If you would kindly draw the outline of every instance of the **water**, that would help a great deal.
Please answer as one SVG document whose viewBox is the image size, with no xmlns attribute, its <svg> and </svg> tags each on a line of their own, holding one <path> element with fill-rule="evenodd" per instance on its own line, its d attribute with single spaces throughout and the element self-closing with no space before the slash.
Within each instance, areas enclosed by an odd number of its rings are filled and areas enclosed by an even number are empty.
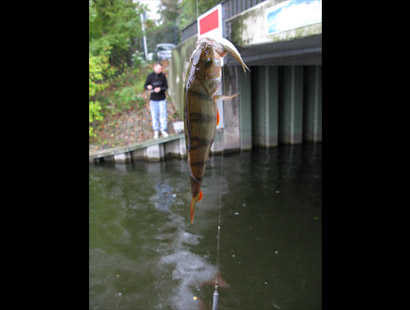
<svg viewBox="0 0 410 310">
<path fill-rule="evenodd" d="M 202 187 L 204 198 L 197 206 L 194 225 L 190 224 L 189 215 L 190 191 L 187 164 L 185 160 L 174 159 L 156 163 L 137 162 L 129 164 L 105 164 L 89 165 L 89 309 L 173 309 L 184 310 L 212 308 L 215 276 L 219 284 L 218 290 L 219 296 L 218 309 L 321 309 L 322 275 L 322 210 L 321 187 L 322 157 L 321 144 L 290 145 L 268 150 L 262 149 L 228 155 L 210 157 Z M 219 202 L 221 201 L 221 222 L 219 263 L 216 267 Z M 223 173 L 221 179 L 221 164 L 223 158 Z"/>
</svg>

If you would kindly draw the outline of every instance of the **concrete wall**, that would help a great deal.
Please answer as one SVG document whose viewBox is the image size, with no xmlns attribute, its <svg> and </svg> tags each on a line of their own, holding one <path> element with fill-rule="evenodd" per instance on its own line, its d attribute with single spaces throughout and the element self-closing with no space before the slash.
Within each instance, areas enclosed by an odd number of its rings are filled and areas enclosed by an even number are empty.
<svg viewBox="0 0 410 310">
<path fill-rule="evenodd" d="M 322 66 L 306 66 L 304 73 L 304 100 L 305 106 L 303 118 L 303 123 L 304 141 L 322 141 Z"/>
<path fill-rule="evenodd" d="M 229 39 L 237 46 L 243 47 L 248 46 L 265 44 L 275 42 L 285 41 L 320 34 L 322 33 L 322 24 L 321 22 L 274 34 L 267 34 L 266 10 L 286 0 L 267 0 L 245 11 L 226 20 L 226 32 Z"/>
<path fill-rule="evenodd" d="M 303 66 L 285 66 L 280 68 L 283 69 L 281 77 L 281 84 L 279 96 L 280 96 L 279 119 L 279 143 L 292 144 L 301 143 L 303 130 L 302 122 L 303 118 Z"/>
<path fill-rule="evenodd" d="M 197 40 L 197 34 L 189 39 L 181 43 L 175 48 L 172 51 L 172 57 L 170 63 L 168 83 L 168 93 L 174 105 L 179 116 L 183 119 L 184 117 L 183 109 L 184 105 L 183 100 L 183 91 L 186 71 L 189 63 L 189 60 L 194 49 L 195 44 Z"/>
<path fill-rule="evenodd" d="M 240 146 L 240 150 L 248 150 L 252 149 L 252 124 L 252 107 L 251 100 L 252 102 L 251 89 L 251 78 L 253 73 L 249 72 L 245 74 L 241 69 L 243 68 L 235 67 L 236 73 L 237 71 L 239 89 L 240 93 L 238 100 L 239 100 L 238 106 L 239 108 L 239 124 Z"/>
<path fill-rule="evenodd" d="M 268 66 L 261 66 L 259 67 L 252 67 L 252 80 L 251 84 L 252 88 L 252 118 L 253 116 L 252 125 L 253 123 L 252 132 L 253 145 L 270 147 L 277 146 L 279 141 L 278 118 L 279 105 L 278 78 L 278 67 Z"/>
</svg>

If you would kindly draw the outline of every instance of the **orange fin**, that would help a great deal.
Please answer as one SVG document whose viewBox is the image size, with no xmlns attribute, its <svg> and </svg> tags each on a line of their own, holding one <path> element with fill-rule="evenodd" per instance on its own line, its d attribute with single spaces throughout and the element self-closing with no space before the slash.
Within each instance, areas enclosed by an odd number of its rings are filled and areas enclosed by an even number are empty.
<svg viewBox="0 0 410 310">
<path fill-rule="evenodd" d="M 217 125 L 216 123 L 217 127 L 219 125 L 219 121 L 220 119 L 218 109 L 217 110 Z"/>
<path fill-rule="evenodd" d="M 193 224 L 194 220 L 195 207 L 195 203 L 201 201 L 203 197 L 202 191 L 200 191 L 200 192 L 196 197 L 192 197 L 190 208 L 190 216 L 191 224 Z"/>
</svg>

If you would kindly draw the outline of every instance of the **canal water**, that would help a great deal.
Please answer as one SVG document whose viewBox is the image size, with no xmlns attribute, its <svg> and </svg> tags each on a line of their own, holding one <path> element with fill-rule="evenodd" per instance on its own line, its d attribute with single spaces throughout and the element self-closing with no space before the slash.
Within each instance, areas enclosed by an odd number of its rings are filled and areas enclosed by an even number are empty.
<svg viewBox="0 0 410 310">
<path fill-rule="evenodd" d="M 186 160 L 172 159 L 157 163 L 135 162 L 127 164 L 93 164 L 89 166 L 89 309 L 125 309 L 129 310 L 152 309 L 174 309 L 178 310 L 211 309 L 215 280 L 217 280 L 219 297 L 218 309 L 292 309 L 317 310 L 322 308 L 322 144 L 285 145 L 270 149 L 258 149 L 221 156 L 212 156 L 209 161 L 202 186 L 203 200 L 197 204 L 194 225 L 189 221 L 190 185 Z M 220 242 L 218 264 L 217 259 L 218 216 L 220 216 Z"/>
</svg>

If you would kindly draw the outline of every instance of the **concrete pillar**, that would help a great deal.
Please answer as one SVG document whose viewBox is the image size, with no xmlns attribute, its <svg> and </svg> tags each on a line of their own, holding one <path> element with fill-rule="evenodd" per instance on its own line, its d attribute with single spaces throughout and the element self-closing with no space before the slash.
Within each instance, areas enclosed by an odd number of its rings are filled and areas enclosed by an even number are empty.
<svg viewBox="0 0 410 310">
<path fill-rule="evenodd" d="M 98 162 L 101 163 L 114 163 L 115 161 L 114 156 L 112 155 L 108 156 L 98 158 Z"/>
<path fill-rule="evenodd" d="M 303 66 L 296 66 L 292 65 L 283 67 L 282 83 L 280 109 L 280 143 L 291 144 L 302 143 L 303 123 Z"/>
<path fill-rule="evenodd" d="M 239 96 L 239 119 L 240 141 L 240 150 L 252 150 L 252 116 L 251 93 L 251 73 L 247 71 L 246 76 L 241 67 L 237 67 L 236 70 L 238 70 L 239 86 L 240 95 Z"/>
<path fill-rule="evenodd" d="M 217 130 L 215 134 L 214 139 L 210 152 L 212 154 L 222 154 L 225 149 L 226 149 L 225 142 L 224 130 L 223 129 L 221 130 Z"/>
<path fill-rule="evenodd" d="M 163 159 L 164 157 L 164 149 L 163 144 L 154 144 L 156 145 L 149 146 L 145 148 L 144 152 L 144 156 L 146 160 L 155 161 L 159 161 Z"/>
<path fill-rule="evenodd" d="M 240 94 L 234 98 L 229 100 L 216 100 L 224 104 L 218 107 L 219 112 L 223 111 L 222 116 L 220 112 L 220 115 L 223 120 L 223 147 L 224 151 L 231 151 L 240 149 L 240 136 L 239 113 L 239 100 Z M 224 95 L 232 95 L 242 91 L 239 89 L 238 66 L 224 66 L 222 73 L 223 84 L 221 88 L 221 93 Z M 215 151 L 218 149 L 214 149 Z"/>
<path fill-rule="evenodd" d="M 114 158 L 115 162 L 123 163 L 128 162 L 131 160 L 131 157 L 129 152 L 125 152 L 127 153 L 122 153 L 114 155 Z"/>
<path fill-rule="evenodd" d="M 252 68 L 251 88 L 252 90 L 251 96 L 252 122 L 252 139 L 253 145 L 258 146 L 262 145 L 263 140 L 264 124 L 264 107 L 262 103 L 264 100 L 264 94 L 262 85 L 263 83 L 262 71 L 263 67 L 256 66 Z"/>
<path fill-rule="evenodd" d="M 182 158 L 186 156 L 186 149 L 185 140 L 184 138 L 182 139 L 178 139 L 165 143 L 164 144 L 164 152 L 166 156 Z"/>
<path fill-rule="evenodd" d="M 261 67 L 252 67 L 256 71 L 252 76 L 252 112 L 253 116 L 252 125 L 253 135 L 252 133 L 253 144 L 265 147 L 272 147 L 278 145 L 278 125 L 279 127 L 278 118 L 279 95 L 278 80 L 278 68 L 275 66 L 265 66 Z"/>
<path fill-rule="evenodd" d="M 270 147 L 277 146 L 279 139 L 278 135 L 279 129 L 278 119 L 279 119 L 278 111 L 279 103 L 278 75 L 278 66 L 270 66 L 266 67 L 267 73 L 265 73 L 267 76 L 267 83 L 265 91 L 266 93 L 266 99 L 265 103 L 266 107 L 265 109 L 266 113 L 265 117 L 266 121 L 265 146 Z"/>
<path fill-rule="evenodd" d="M 131 160 L 133 161 L 140 160 L 144 160 L 145 158 L 145 149 L 137 149 L 139 150 L 135 150 L 131 152 Z"/>
<path fill-rule="evenodd" d="M 185 158 L 187 157 L 187 153 L 186 146 L 185 138 L 181 139 L 179 139 L 180 158 Z"/>
<path fill-rule="evenodd" d="M 304 140 L 309 141 L 317 142 L 322 140 L 322 66 L 307 66 L 305 75 L 304 104 L 304 118 L 303 122 Z"/>
</svg>

